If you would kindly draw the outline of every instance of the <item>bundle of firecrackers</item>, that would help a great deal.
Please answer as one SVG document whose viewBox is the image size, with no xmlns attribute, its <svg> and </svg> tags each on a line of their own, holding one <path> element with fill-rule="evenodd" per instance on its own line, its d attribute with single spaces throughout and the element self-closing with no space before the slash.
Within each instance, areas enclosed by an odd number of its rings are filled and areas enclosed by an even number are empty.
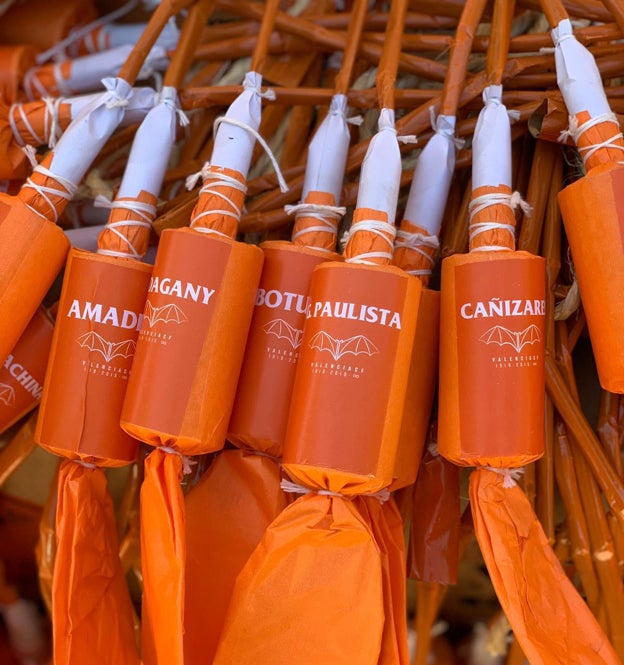
<svg viewBox="0 0 624 665">
<path fill-rule="evenodd" d="M 8 0 L 0 7 L 0 661 L 25 665 L 266 665 L 619 664 L 624 658 L 624 171 L 622 48 L 624 5 L 618 0 L 479 0 L 426 2 L 198 0 Z"/>
</svg>

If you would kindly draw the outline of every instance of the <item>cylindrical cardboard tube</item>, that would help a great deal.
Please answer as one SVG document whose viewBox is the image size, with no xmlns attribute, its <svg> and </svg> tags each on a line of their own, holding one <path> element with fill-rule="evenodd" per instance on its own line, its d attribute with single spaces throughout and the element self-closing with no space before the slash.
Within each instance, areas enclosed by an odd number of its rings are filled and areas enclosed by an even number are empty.
<svg viewBox="0 0 624 665">
<path fill-rule="evenodd" d="M 74 248 L 70 253 L 65 274 L 35 438 L 40 445 L 58 455 L 95 463 L 99 466 L 120 466 L 131 462 L 136 458 L 137 442 L 120 428 L 119 420 L 148 288 L 151 266 L 134 260 L 93 254 Z"/>
<path fill-rule="evenodd" d="M 41 307 L 33 317 L 18 342 L 0 369 L 0 433 L 7 429 L 34 408 L 40 402 L 54 327 L 53 321 Z"/>
<path fill-rule="evenodd" d="M 3 323 L 0 327 L 0 362 L 4 362 L 11 351 L 15 346 L 45 295 L 63 266 L 70 245 L 68 239 L 60 228 L 50 221 L 45 220 L 33 213 L 21 200 L 14 198 L 11 202 L 11 207 L 0 225 L 0 319 Z M 4 199 L 0 204 L 0 218 L 3 214 Z"/>
<path fill-rule="evenodd" d="M 525 252 L 500 251 L 455 255 L 443 260 L 442 269 L 439 409 L 438 444 L 440 453 L 454 463 L 467 466 L 520 467 L 544 454 L 544 379 L 545 323 L 545 260 Z"/>
<path fill-rule="evenodd" d="M 624 291 L 621 287 L 624 283 L 624 167 L 616 164 L 592 169 L 583 177 L 559 193 L 558 200 L 571 250 L 601 386 L 611 392 L 624 394 Z"/>
<path fill-rule="evenodd" d="M 423 287 L 419 307 L 407 389 L 396 462 L 395 477 L 390 489 L 393 491 L 413 484 L 416 480 L 424 446 L 437 382 L 439 341 L 440 293 Z"/>
<path fill-rule="evenodd" d="M 181 453 L 193 455 L 219 450 L 224 444 L 262 267 L 263 253 L 258 247 L 187 229 L 163 231 L 154 268 L 121 420 L 122 428 L 137 438 L 152 445 L 174 446 Z"/>
<path fill-rule="evenodd" d="M 262 244 L 265 260 L 237 390 L 236 398 L 228 430 L 228 439 L 240 447 L 259 450 L 279 457 L 282 452 L 295 373 L 301 347 L 310 282 L 314 268 L 324 261 L 337 259 L 337 254 L 317 251 L 283 241 L 270 241 Z"/>
<path fill-rule="evenodd" d="M 310 289 L 310 299 L 293 392 L 284 450 L 284 467 L 291 477 L 307 486 L 346 493 L 375 492 L 390 485 L 393 478 L 421 290 L 421 282 L 397 268 L 332 262 L 319 265 L 314 271 Z"/>
</svg>

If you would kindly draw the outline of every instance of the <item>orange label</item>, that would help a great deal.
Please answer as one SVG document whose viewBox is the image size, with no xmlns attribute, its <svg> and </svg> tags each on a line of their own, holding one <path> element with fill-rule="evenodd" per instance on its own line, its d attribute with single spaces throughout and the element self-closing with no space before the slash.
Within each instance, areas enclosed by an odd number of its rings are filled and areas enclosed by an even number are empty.
<svg viewBox="0 0 624 665">
<path fill-rule="evenodd" d="M 269 243 L 264 245 L 265 259 L 261 281 L 257 294 L 252 321 L 228 434 L 232 440 L 280 456 L 285 433 L 295 372 L 302 342 L 305 317 L 309 302 L 308 292 L 313 269 L 320 263 L 334 256 L 311 252 L 286 243 Z"/>
<path fill-rule="evenodd" d="M 149 422 L 151 427 L 167 432 L 180 432 L 196 372 L 196 368 L 214 312 L 231 251 L 231 243 L 211 242 L 209 255 L 204 242 L 207 238 L 196 233 L 170 233 L 163 234 L 149 287 L 135 364 L 139 367 L 144 381 L 151 376 L 149 384 L 138 385 L 138 381 L 131 381 L 128 399 L 134 401 L 135 412 L 142 414 L 134 422 Z M 139 398 L 141 402 L 140 406 L 135 403 Z"/>
<path fill-rule="evenodd" d="M 132 462 L 136 451 L 136 442 L 119 427 L 119 419 L 136 345 L 151 267 L 133 260 L 114 259 L 72 248 L 67 266 L 59 305 L 54 337 L 37 430 L 37 441 L 63 455 L 63 451 L 121 462 Z"/>
<path fill-rule="evenodd" d="M 288 427 L 284 456 L 284 462 L 311 464 L 366 475 L 377 475 L 384 448 L 393 460 L 385 459 L 384 465 L 394 463 L 402 413 L 420 289 L 420 283 L 396 269 L 381 269 L 332 263 L 317 267 L 313 276 Z M 398 399 L 394 391 L 401 393 Z"/>
<path fill-rule="evenodd" d="M 43 390 L 43 385 L 53 333 L 53 323 L 42 310 L 38 310 L 30 322 L 15 348 L 9 355 L 0 369 L 0 432 L 5 430 L 20 418 L 37 405 L 41 398 Z"/>
<path fill-rule="evenodd" d="M 505 450 L 512 456 L 515 440 L 523 450 L 533 441 L 543 439 L 545 300 L 545 279 L 543 261 L 537 260 L 511 260 L 471 263 L 457 266 L 455 278 L 459 401 L 459 409 L 462 449 L 470 455 L 486 456 L 493 453 L 492 445 Z"/>
</svg>

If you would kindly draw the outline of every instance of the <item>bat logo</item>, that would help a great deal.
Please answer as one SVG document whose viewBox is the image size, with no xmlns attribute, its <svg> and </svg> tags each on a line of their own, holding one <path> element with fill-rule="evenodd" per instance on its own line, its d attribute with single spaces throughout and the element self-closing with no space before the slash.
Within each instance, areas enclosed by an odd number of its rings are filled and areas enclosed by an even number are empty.
<svg viewBox="0 0 624 665">
<path fill-rule="evenodd" d="M 188 318 L 180 307 L 174 304 L 167 304 L 160 307 L 154 307 L 148 300 L 146 303 L 144 315 L 144 320 L 148 322 L 150 327 L 154 327 L 157 322 L 161 321 L 164 323 L 175 323 L 180 324 L 188 321 Z"/>
<path fill-rule="evenodd" d="M 0 383 L 0 402 L 4 403 L 7 406 L 12 406 L 15 402 L 15 392 L 12 386 L 8 385 L 9 384 Z"/>
<path fill-rule="evenodd" d="M 136 342 L 133 340 L 124 340 L 117 343 L 109 342 L 96 332 L 91 331 L 77 338 L 76 342 L 82 347 L 101 354 L 104 358 L 108 362 L 117 357 L 128 358 L 133 356 L 136 348 Z"/>
<path fill-rule="evenodd" d="M 509 345 L 518 353 L 527 345 L 540 342 L 542 339 L 542 334 L 540 330 L 536 325 L 532 324 L 522 331 L 516 332 L 510 330 L 502 326 L 495 326 L 486 331 L 478 340 L 488 345 L 495 344 L 500 346 Z"/>
<path fill-rule="evenodd" d="M 303 331 L 292 326 L 282 319 L 278 318 L 271 321 L 264 325 L 263 329 L 267 335 L 271 334 L 275 335 L 278 339 L 286 339 L 293 349 L 296 349 L 300 347 L 302 342 Z"/>
<path fill-rule="evenodd" d="M 362 335 L 358 335 L 345 339 L 338 339 L 324 331 L 320 331 L 312 337 L 310 344 L 310 348 L 315 348 L 321 351 L 328 351 L 336 361 L 346 354 L 352 354 L 356 356 L 364 354 L 370 356 L 380 352 L 370 339 Z"/>
</svg>

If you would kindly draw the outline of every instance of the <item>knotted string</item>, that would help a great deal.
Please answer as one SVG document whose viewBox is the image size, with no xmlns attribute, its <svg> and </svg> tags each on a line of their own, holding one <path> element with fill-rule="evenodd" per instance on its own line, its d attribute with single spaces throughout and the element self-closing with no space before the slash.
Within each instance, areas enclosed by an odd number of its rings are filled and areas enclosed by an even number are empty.
<svg viewBox="0 0 624 665">
<path fill-rule="evenodd" d="M 316 494 L 324 496 L 338 497 L 349 500 L 353 499 L 355 497 L 323 489 L 312 489 L 285 479 L 282 479 L 280 486 L 283 491 L 287 493 L 304 494 Z M 375 493 L 366 493 L 356 495 L 362 497 L 375 498 L 381 502 L 379 503 L 384 503 L 390 499 L 390 493 L 387 487 Z"/>
<path fill-rule="evenodd" d="M 598 115 L 590 119 L 579 125 L 578 119 L 573 115 L 569 117 L 569 127 L 560 133 L 558 141 L 563 143 L 569 138 L 573 139 L 586 167 L 589 159 L 599 150 L 603 148 L 619 150 L 624 152 L 624 146 L 616 144 L 624 139 L 624 137 L 620 129 L 617 117 L 613 112 L 609 111 Z M 603 142 L 586 146 L 578 146 L 580 137 L 588 130 L 602 123 L 610 123 L 615 125 L 618 131 Z"/>
<path fill-rule="evenodd" d="M 503 224 L 492 221 L 488 221 L 475 223 L 471 222 L 475 215 L 492 206 L 497 205 L 504 205 L 508 207 L 514 212 L 519 206 L 525 214 L 530 215 L 533 208 L 522 199 L 521 195 L 516 191 L 511 194 L 497 193 L 485 194 L 477 197 L 470 202 L 469 207 L 470 224 L 469 229 L 469 236 L 470 244 L 479 235 L 483 233 L 499 230 L 507 231 L 512 237 L 511 242 L 511 249 L 515 244 L 515 224 Z M 500 245 L 486 245 L 470 249 L 472 251 L 505 251 L 510 249 L 510 246 Z"/>
<path fill-rule="evenodd" d="M 515 468 L 498 468 L 487 466 L 484 468 L 497 474 L 503 476 L 503 488 L 509 489 L 516 486 L 520 478 L 525 471 L 525 467 Z"/>
<path fill-rule="evenodd" d="M 295 219 L 306 218 L 310 218 L 318 220 L 321 224 L 306 227 L 295 230 L 292 236 L 292 241 L 296 243 L 300 238 L 310 233 L 327 233 L 332 235 L 332 245 L 337 232 L 337 228 L 341 218 L 346 214 L 346 207 L 302 202 L 296 205 L 287 205 L 283 208 L 288 215 L 295 215 Z M 313 249 L 332 253 L 332 250 L 314 245 Z"/>
<path fill-rule="evenodd" d="M 430 275 L 432 271 L 440 245 L 439 238 L 435 235 L 428 235 L 418 232 L 411 232 L 399 229 L 396 234 L 395 249 L 402 248 L 409 249 L 418 253 L 424 257 L 431 267 L 422 269 L 406 270 L 407 273 L 415 276 L 424 275 Z M 426 251 L 423 247 L 433 250 L 433 254 Z"/>
<path fill-rule="evenodd" d="M 129 219 L 112 222 L 110 220 L 106 225 L 104 230 L 111 232 L 120 239 L 127 244 L 129 251 L 124 252 L 108 249 L 98 248 L 97 253 L 109 256 L 124 258 L 131 257 L 137 259 L 141 259 L 143 254 L 138 251 L 132 242 L 128 237 L 117 229 L 126 227 L 137 227 L 145 229 L 148 233 L 152 230 L 152 222 L 156 215 L 156 205 L 132 199 L 119 199 L 112 201 L 101 194 L 94 199 L 94 207 L 101 208 L 107 208 L 111 210 L 117 209 L 130 211 L 137 215 L 138 219 Z"/>
<path fill-rule="evenodd" d="M 347 245 L 350 239 L 355 233 L 363 231 L 370 232 L 383 239 L 388 245 L 390 251 L 365 252 L 346 259 L 345 263 L 351 263 L 371 265 L 377 265 L 372 259 L 384 259 L 391 261 L 393 257 L 394 243 L 397 231 L 394 226 L 385 221 L 368 219 L 365 219 L 357 222 L 354 222 L 349 230 L 345 232 L 341 240 L 343 247 Z"/>
<path fill-rule="evenodd" d="M 164 446 L 159 446 L 158 449 L 163 452 L 169 454 L 178 456 L 182 462 L 182 470 L 184 475 L 189 475 L 192 471 L 192 465 L 197 464 L 197 461 L 192 459 L 189 457 L 184 455 L 178 451 L 173 448 Z"/>
</svg>

